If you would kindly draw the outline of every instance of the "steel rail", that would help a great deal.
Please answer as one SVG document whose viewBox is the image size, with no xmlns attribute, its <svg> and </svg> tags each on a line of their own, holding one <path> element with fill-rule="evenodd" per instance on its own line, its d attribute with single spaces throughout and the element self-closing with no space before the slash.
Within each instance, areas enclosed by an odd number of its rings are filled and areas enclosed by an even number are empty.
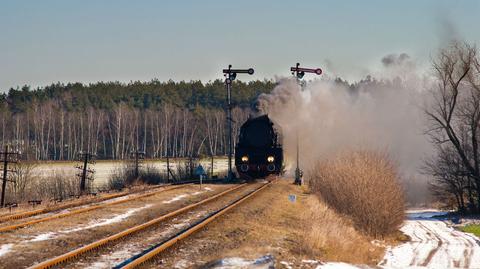
<svg viewBox="0 0 480 269">
<path fill-rule="evenodd" d="M 230 210 L 256 194 L 273 183 L 272 181 L 265 184 L 253 191 L 245 195 L 233 202 L 217 211 L 210 214 L 208 216 L 192 225 L 166 240 L 146 250 L 141 253 L 136 255 L 113 268 L 118 269 L 128 269 L 135 268 L 141 265 L 150 260 L 176 243 L 186 238 L 201 229 L 209 223 L 221 216 Z"/>
<path fill-rule="evenodd" d="M 95 199 L 84 201 L 78 201 L 65 204 L 59 206 L 28 211 L 13 214 L 5 215 L 0 217 L 0 223 L 3 222 L 25 218 L 37 215 L 70 208 L 95 203 L 102 202 L 107 200 L 112 199 L 131 194 L 127 192 L 122 192 L 120 193 L 108 194 L 102 197 Z"/>
<path fill-rule="evenodd" d="M 87 212 L 101 208 L 128 202 L 139 199 L 155 195 L 159 193 L 175 189 L 181 188 L 185 186 L 191 185 L 193 184 L 187 184 L 183 185 L 178 185 L 169 187 L 155 191 L 146 193 L 139 195 L 133 196 L 133 197 L 115 201 L 99 204 L 94 205 L 87 207 L 78 209 L 63 213 L 56 214 L 42 218 L 35 219 L 28 221 L 16 224 L 0 227 L 0 232 L 10 231 L 24 227 L 43 222 L 51 220 L 65 217 L 82 213 Z"/>
<path fill-rule="evenodd" d="M 107 244 L 126 237 L 140 231 L 159 223 L 169 218 L 173 217 L 191 209 L 199 206 L 220 197 L 225 195 L 246 185 L 247 184 L 243 184 L 230 188 L 220 193 L 195 203 L 173 211 L 139 225 L 132 227 L 120 232 L 91 243 L 61 255 L 40 263 L 34 265 L 29 268 L 34 269 L 40 269 L 51 268 L 72 259 L 76 258 L 85 253 L 99 248 Z"/>
</svg>

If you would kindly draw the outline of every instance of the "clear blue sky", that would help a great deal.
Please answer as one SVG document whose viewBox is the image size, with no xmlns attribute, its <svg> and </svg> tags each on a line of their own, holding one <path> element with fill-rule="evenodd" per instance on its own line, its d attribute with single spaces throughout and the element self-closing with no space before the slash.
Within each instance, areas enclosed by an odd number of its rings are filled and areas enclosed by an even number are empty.
<svg viewBox="0 0 480 269">
<path fill-rule="evenodd" d="M 255 1 L 251 0 L 227 1 L 170 1 L 46 0 L 38 1 L 0 0 L 0 91 L 23 85 L 41 86 L 55 82 L 88 82 L 116 80 L 122 81 L 160 79 L 186 80 L 197 79 L 208 80 L 222 77 L 221 70 L 230 63 L 237 67 L 255 67 L 256 74 L 253 78 L 272 78 L 277 75 L 289 75 L 288 68 L 298 62 L 323 67 L 326 74 L 338 75 L 352 79 L 358 78 L 371 71 L 385 54 L 407 52 L 421 63 L 426 63 L 439 47 L 453 35 L 480 44 L 480 1 L 405 0 L 401 1 L 368 0 L 360 1 Z"/>
</svg>

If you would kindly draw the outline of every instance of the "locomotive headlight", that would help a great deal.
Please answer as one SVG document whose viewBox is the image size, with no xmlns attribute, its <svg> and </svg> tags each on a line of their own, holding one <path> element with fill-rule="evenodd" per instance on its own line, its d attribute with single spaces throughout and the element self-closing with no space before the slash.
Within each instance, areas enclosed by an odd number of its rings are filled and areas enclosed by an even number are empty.
<svg viewBox="0 0 480 269">
<path fill-rule="evenodd" d="M 249 159 L 248 156 L 242 156 L 241 159 L 242 162 L 248 162 Z"/>
<path fill-rule="evenodd" d="M 268 156 L 267 159 L 268 162 L 270 163 L 274 162 L 275 159 L 274 156 Z"/>
</svg>

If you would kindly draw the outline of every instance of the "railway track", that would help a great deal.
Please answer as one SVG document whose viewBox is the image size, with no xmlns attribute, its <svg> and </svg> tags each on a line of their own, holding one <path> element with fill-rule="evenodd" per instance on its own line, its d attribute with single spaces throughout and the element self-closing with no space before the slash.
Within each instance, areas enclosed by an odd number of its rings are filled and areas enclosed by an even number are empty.
<svg viewBox="0 0 480 269">
<path fill-rule="evenodd" d="M 187 184 L 183 184 L 170 186 L 157 190 L 133 196 L 128 198 L 99 204 L 95 203 L 96 204 L 86 207 L 77 209 L 62 213 L 53 214 L 48 216 L 10 225 L 0 227 L 0 233 L 15 230 L 21 228 L 39 223 L 44 222 L 51 220 L 65 217 L 79 214 L 106 207 L 132 201 L 151 196 L 155 195 L 159 193 L 180 188 L 186 186 L 194 184 L 192 182 Z"/>
<path fill-rule="evenodd" d="M 8 214 L 0 216 L 0 223 L 26 218 L 48 213 L 86 205 L 98 203 L 117 198 L 138 193 L 151 191 L 155 189 L 162 188 L 171 185 L 169 184 L 165 185 L 158 185 L 146 190 L 138 190 L 130 192 L 123 192 L 108 194 L 102 197 L 93 199 L 78 201 L 71 202 L 51 207 L 37 209 L 35 210 L 20 212 L 18 213 Z M 177 185 L 192 183 L 195 183 L 190 181 L 185 183 L 178 183 L 174 185 Z"/>
<path fill-rule="evenodd" d="M 127 259 L 119 263 L 116 268 L 133 268 L 150 260 L 166 249 L 197 231 L 212 221 L 257 193 L 268 186 L 271 183 L 266 183 L 251 190 L 252 185 L 246 184 L 237 185 L 222 192 L 192 204 L 186 206 L 150 220 L 144 223 L 127 229 L 73 250 L 69 252 L 34 265 L 29 268 L 49 268 L 60 266 L 63 268 L 70 268 L 87 267 L 84 263 L 78 264 L 78 259 L 82 258 L 83 261 L 88 260 L 88 253 L 93 253 L 90 255 L 99 255 L 97 250 L 103 247 L 103 251 L 107 257 L 113 248 L 125 249 L 126 240 L 135 242 L 144 241 L 149 241 L 145 238 L 154 238 L 156 242 L 153 247 L 143 248 L 144 250 L 132 257 L 126 256 Z M 221 206 L 187 227 L 175 232 L 174 235 L 167 236 L 159 243 L 158 235 L 160 232 L 156 230 L 164 231 L 164 227 L 160 228 L 157 226 L 166 225 L 168 221 L 174 221 L 181 216 L 185 218 L 189 219 L 188 214 L 192 214 L 196 211 L 203 212 L 202 207 L 209 208 L 217 204 Z M 148 233 L 154 236 L 148 237 Z M 227 198 L 228 202 L 222 201 Z M 76 260 L 77 264 L 71 264 L 75 262 Z"/>
<path fill-rule="evenodd" d="M 98 203 L 113 199 L 118 198 L 125 196 L 139 193 L 147 191 L 151 191 L 158 188 L 163 188 L 170 185 L 182 185 L 198 183 L 198 180 L 191 180 L 187 181 L 183 181 L 169 184 L 155 186 L 147 190 L 138 190 L 131 192 L 123 192 L 108 194 L 104 196 L 99 198 L 72 202 L 52 207 L 44 208 L 28 211 L 16 213 L 6 214 L 0 216 L 0 223 L 9 222 L 7 221 L 17 220 L 34 216 L 67 209 L 86 205 Z M 219 180 L 207 180 L 209 179 L 203 181 L 205 184 L 217 182 Z"/>
<path fill-rule="evenodd" d="M 66 209 L 85 205 L 95 203 L 101 202 L 112 199 L 124 196 L 131 193 L 127 193 L 124 192 L 120 193 L 109 194 L 104 196 L 98 199 L 83 201 L 78 201 L 65 204 L 58 206 L 47 208 L 42 208 L 34 210 L 5 215 L 0 217 L 0 223 L 15 220 L 21 219 L 38 215 Z"/>
<path fill-rule="evenodd" d="M 116 269 L 125 269 L 136 268 L 151 260 L 161 253 L 169 248 L 178 242 L 184 239 L 198 231 L 204 227 L 208 224 L 251 197 L 265 188 L 272 183 L 269 182 L 254 190 L 242 196 L 231 203 L 226 205 L 220 209 L 207 215 L 207 216 L 160 243 L 157 244 L 128 259 L 114 267 Z"/>
</svg>

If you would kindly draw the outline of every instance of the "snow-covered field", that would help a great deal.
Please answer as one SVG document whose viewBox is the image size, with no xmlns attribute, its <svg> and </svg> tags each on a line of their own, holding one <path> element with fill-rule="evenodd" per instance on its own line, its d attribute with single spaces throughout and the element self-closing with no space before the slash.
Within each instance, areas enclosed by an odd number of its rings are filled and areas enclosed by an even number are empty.
<svg viewBox="0 0 480 269">
<path fill-rule="evenodd" d="M 74 175 L 79 171 L 74 167 L 80 163 L 72 162 L 47 162 L 38 164 L 33 172 L 41 177 L 51 177 L 56 173 L 67 175 Z M 117 161 L 98 161 L 90 167 L 95 170 L 94 181 L 94 186 L 100 187 L 104 185 L 115 171 L 123 166 L 125 162 Z M 228 164 L 227 159 L 215 159 L 213 166 L 214 173 L 222 173 L 227 170 Z M 149 160 L 144 162 L 143 166 L 151 166 L 156 168 L 163 172 L 167 171 L 167 164 L 165 161 L 157 160 Z M 211 163 L 209 159 L 205 159 L 200 162 L 206 171 L 211 170 Z M 184 165 L 183 161 L 180 163 L 172 160 L 170 164 L 172 170 L 176 171 L 178 166 Z"/>
</svg>

